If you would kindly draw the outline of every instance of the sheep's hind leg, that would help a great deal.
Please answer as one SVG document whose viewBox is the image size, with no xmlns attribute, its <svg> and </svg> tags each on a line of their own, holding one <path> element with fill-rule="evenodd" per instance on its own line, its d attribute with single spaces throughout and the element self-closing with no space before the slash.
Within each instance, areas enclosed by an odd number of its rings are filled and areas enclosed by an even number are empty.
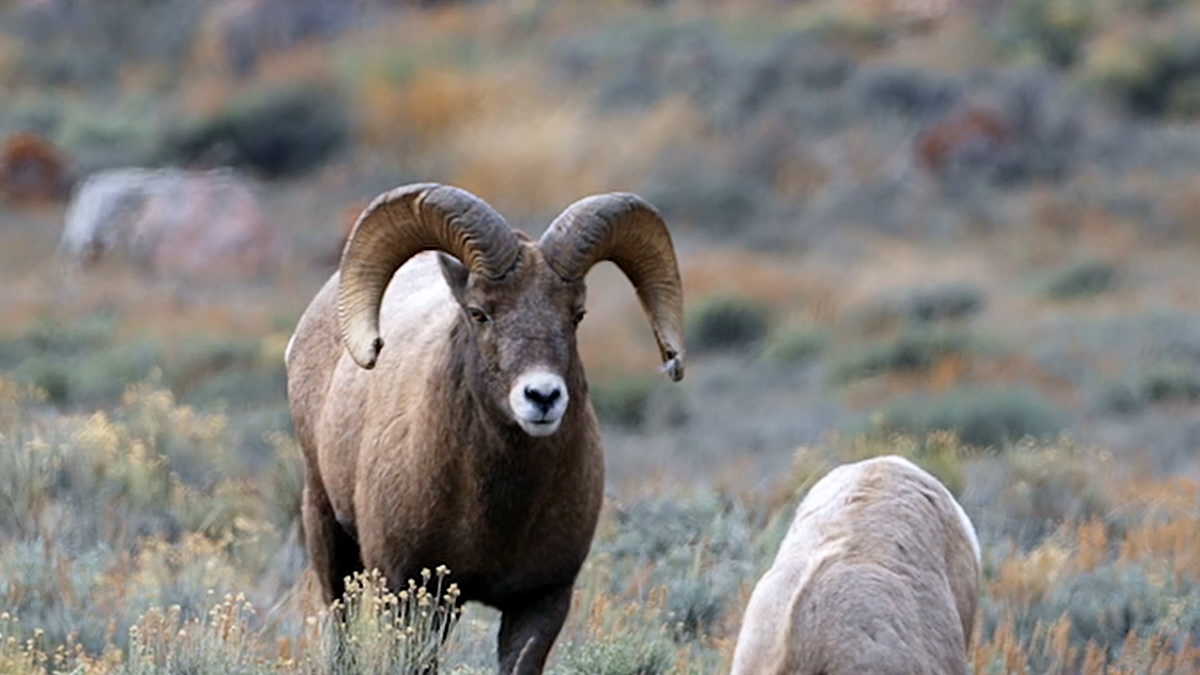
<svg viewBox="0 0 1200 675">
<path fill-rule="evenodd" d="M 308 482 L 303 491 L 302 502 L 302 514 L 306 543 L 313 569 L 320 584 L 324 602 L 328 604 L 343 596 L 345 588 L 344 578 L 363 570 L 358 544 L 337 520 L 334 512 L 322 487 Z"/>
<path fill-rule="evenodd" d="M 542 673 L 548 655 L 568 615 L 571 603 L 572 585 L 568 584 L 547 589 L 538 595 L 529 597 L 527 602 L 503 608 L 502 620 L 498 638 L 498 647 L 501 675 L 537 675 Z"/>
</svg>

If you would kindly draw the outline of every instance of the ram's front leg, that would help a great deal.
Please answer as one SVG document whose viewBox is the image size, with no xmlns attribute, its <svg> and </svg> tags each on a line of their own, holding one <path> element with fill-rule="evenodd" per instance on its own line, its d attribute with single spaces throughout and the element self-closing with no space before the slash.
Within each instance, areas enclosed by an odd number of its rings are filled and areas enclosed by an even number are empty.
<svg viewBox="0 0 1200 675">
<path fill-rule="evenodd" d="M 546 589 L 535 595 L 527 596 L 524 602 L 503 608 L 501 625 L 498 638 L 499 674 L 504 675 L 537 675 L 542 673 L 548 655 L 569 613 L 573 583 Z"/>
</svg>

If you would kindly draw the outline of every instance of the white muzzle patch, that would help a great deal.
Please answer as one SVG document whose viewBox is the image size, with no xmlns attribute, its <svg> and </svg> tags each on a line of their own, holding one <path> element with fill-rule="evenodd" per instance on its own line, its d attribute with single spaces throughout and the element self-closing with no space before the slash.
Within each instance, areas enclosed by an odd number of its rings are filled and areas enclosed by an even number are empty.
<svg viewBox="0 0 1200 675">
<path fill-rule="evenodd" d="M 516 379 L 508 397 L 509 404 L 515 419 L 522 429 L 531 436 L 540 437 L 547 436 L 557 431 L 560 426 L 569 401 L 569 393 L 562 377 L 554 373 L 540 369 L 527 372 Z"/>
</svg>

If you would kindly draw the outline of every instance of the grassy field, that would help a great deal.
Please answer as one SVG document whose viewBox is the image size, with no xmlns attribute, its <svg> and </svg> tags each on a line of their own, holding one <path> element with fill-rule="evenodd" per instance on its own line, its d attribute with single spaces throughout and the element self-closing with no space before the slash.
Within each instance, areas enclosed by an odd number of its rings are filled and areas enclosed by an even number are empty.
<svg viewBox="0 0 1200 675">
<path fill-rule="evenodd" d="M 427 590 L 381 589 L 373 576 L 355 583 L 348 626 L 330 623 L 307 573 L 298 515 L 301 471 L 284 395 L 283 351 L 299 313 L 333 269 L 345 224 L 379 191 L 408 182 L 436 180 L 473 190 L 533 236 L 565 205 L 592 191 L 637 190 L 665 213 L 679 253 L 688 310 L 689 374 L 677 385 L 655 374 L 657 351 L 632 289 L 611 264 L 593 271 L 580 345 L 607 444 L 606 512 L 549 670 L 558 674 L 643 675 L 727 672 L 742 610 L 806 488 L 837 463 L 892 452 L 909 456 L 947 482 L 977 526 L 984 549 L 984 593 L 973 657 L 976 673 L 1190 673 L 1200 671 L 1200 395 L 1200 129 L 1200 2 L 1024 0 L 949 3 L 946 15 L 917 15 L 885 0 L 779 2 L 479 2 L 424 9 L 381 0 L 349 4 L 316 36 L 286 22 L 224 31 L 217 1 L 0 4 L 0 134 L 36 131 L 68 156 L 73 177 L 127 165 L 233 165 L 244 173 L 287 238 L 282 268 L 261 281 L 202 285 L 149 277 L 114 263 L 69 280 L 52 264 L 67 204 L 0 206 L 0 673 L 322 673 L 328 642 L 348 630 L 362 672 L 389 672 L 429 646 L 421 628 L 450 618 L 438 602 L 455 578 L 432 571 Z M 460 616 L 444 655 L 448 673 L 491 672 L 497 614 L 472 605 Z M 986 119 L 1004 131 L 961 137 L 963 119 Z M 411 633 L 396 612 L 407 603 L 429 611 Z"/>
</svg>

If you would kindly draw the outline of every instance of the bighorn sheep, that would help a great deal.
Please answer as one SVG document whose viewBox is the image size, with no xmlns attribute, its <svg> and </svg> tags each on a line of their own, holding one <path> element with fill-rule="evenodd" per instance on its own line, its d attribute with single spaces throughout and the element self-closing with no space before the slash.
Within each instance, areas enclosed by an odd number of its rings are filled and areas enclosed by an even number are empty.
<svg viewBox="0 0 1200 675">
<path fill-rule="evenodd" d="M 801 502 L 772 565 L 755 586 L 747 607 L 733 657 L 732 675 L 954 675 L 968 673 L 967 659 L 979 593 L 980 549 L 973 525 L 954 497 L 936 478 L 899 456 L 884 456 L 840 466 L 816 483 Z"/>
<path fill-rule="evenodd" d="M 206 170 L 122 168 L 103 171 L 86 178 L 68 207 L 57 253 L 60 263 L 69 271 L 77 271 L 108 256 L 122 257 L 149 274 L 197 282 L 262 277 L 277 270 L 286 252 L 283 233 L 267 216 L 256 191 L 239 172 L 228 169 Z"/>
<path fill-rule="evenodd" d="M 456 187 L 428 183 L 403 186 L 379 196 L 362 212 L 346 244 L 341 263 L 301 317 L 286 354 L 289 402 L 306 470 L 302 515 L 311 561 L 327 602 L 344 593 L 343 577 L 364 568 L 378 568 L 394 587 L 417 575 L 423 567 L 447 564 L 464 601 L 478 601 L 502 611 L 497 652 L 502 673 L 539 673 L 567 615 L 575 578 L 589 551 L 601 506 L 604 470 L 601 440 L 576 342 L 576 327 L 584 316 L 585 274 L 599 261 L 612 260 L 630 280 L 651 323 L 670 380 L 683 377 L 682 287 L 671 237 L 658 211 L 635 194 L 611 193 L 583 198 L 562 211 L 537 242 L 517 231 L 479 197 Z"/>
</svg>

